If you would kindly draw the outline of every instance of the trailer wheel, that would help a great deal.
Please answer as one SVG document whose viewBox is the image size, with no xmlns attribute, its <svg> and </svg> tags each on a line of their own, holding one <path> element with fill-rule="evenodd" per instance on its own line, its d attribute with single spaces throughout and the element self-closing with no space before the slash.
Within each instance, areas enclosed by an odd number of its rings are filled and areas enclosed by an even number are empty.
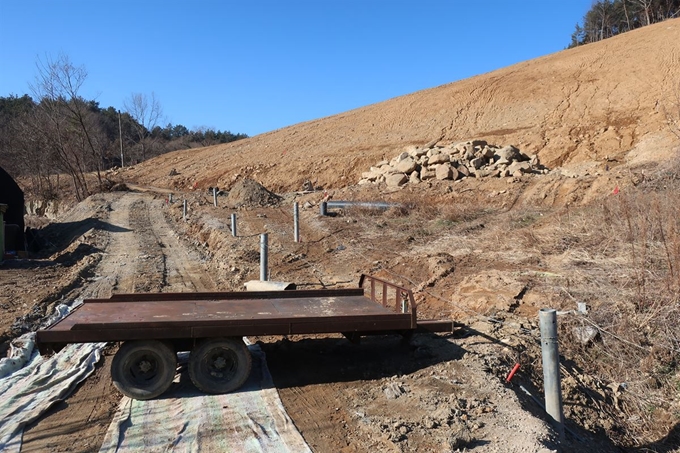
<svg viewBox="0 0 680 453">
<path fill-rule="evenodd" d="M 128 341 L 123 344 L 115 355 L 111 365 L 111 374 L 113 383 L 120 392 L 133 399 L 146 400 L 154 398 L 165 392 L 171 385 L 175 376 L 177 364 L 177 355 L 169 344 L 155 340 L 146 340 L 144 341 Z"/>
<path fill-rule="evenodd" d="M 205 340 L 194 348 L 191 352 L 188 369 L 191 380 L 198 389 L 204 392 L 214 394 L 227 393 L 237 389 L 243 385 L 251 372 L 252 364 L 252 358 L 250 352 L 244 342 L 238 338 L 214 338 Z"/>
</svg>

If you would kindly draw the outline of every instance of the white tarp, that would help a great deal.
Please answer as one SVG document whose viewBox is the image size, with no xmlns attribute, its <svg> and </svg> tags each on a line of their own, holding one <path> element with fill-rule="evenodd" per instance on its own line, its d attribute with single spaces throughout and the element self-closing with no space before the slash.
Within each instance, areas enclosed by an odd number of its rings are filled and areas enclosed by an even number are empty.
<svg viewBox="0 0 680 453">
<path fill-rule="evenodd" d="M 56 402 L 65 399 L 74 389 L 81 382 L 94 371 L 95 364 L 100 360 L 100 352 L 106 343 L 70 345 L 51 357 L 42 357 L 35 349 L 35 333 L 31 332 L 13 340 L 7 357 L 0 360 L 0 453 L 14 453 L 20 451 L 24 427 L 35 420 Z M 61 304 L 55 308 L 55 314 L 43 324 L 48 325 L 62 318 L 71 310 L 71 306 Z M 83 302 L 77 301 L 73 305 L 73 308 Z"/>
<path fill-rule="evenodd" d="M 251 374 L 244 386 L 235 392 L 222 395 L 207 395 L 200 392 L 190 383 L 186 370 L 180 374 L 169 391 L 157 399 L 140 401 L 124 397 L 105 437 L 100 453 L 157 452 L 225 453 L 230 452 L 257 453 L 262 452 L 303 453 L 311 451 L 284 409 L 266 365 L 265 355 L 257 345 L 250 345 L 250 350 L 253 357 L 253 366 Z"/>
<path fill-rule="evenodd" d="M 242 388 L 235 392 L 224 395 L 206 395 L 198 391 L 189 380 L 186 371 L 179 374 L 169 392 L 152 401 L 138 401 L 124 397 L 106 435 L 100 452 L 110 453 L 145 452 L 190 452 L 194 453 L 227 452 L 255 453 L 259 452 L 306 453 L 311 451 L 285 411 L 266 365 L 265 355 L 257 345 L 249 345 L 254 362 L 251 375 Z M 106 343 L 72 344 L 50 357 L 44 358 L 34 350 L 35 333 L 31 333 L 14 340 L 7 358 L 0 361 L 0 453 L 20 453 L 24 427 L 37 419 L 55 403 L 69 396 L 77 385 L 92 374 Z M 70 307 L 60 304 L 53 318 L 47 321 L 46 325 L 58 320 L 70 311 Z M 187 354 L 180 354 L 180 363 L 186 362 Z"/>
<path fill-rule="evenodd" d="M 96 364 L 100 358 L 100 351 L 106 343 L 70 345 L 51 357 L 45 358 L 34 351 L 27 365 L 0 380 L 0 452 L 11 453 L 20 452 L 24 426 L 35 420 L 53 404 L 69 395 L 77 385 L 93 372 Z"/>
</svg>

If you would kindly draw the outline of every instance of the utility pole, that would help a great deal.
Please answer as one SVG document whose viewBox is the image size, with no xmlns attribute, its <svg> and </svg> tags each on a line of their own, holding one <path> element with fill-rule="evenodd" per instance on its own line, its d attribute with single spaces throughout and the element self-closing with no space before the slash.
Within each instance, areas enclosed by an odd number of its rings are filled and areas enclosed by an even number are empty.
<svg viewBox="0 0 680 453">
<path fill-rule="evenodd" d="M 119 137 L 120 143 L 121 163 L 121 168 L 124 168 L 124 161 L 123 148 L 122 135 L 121 118 L 121 114 L 120 110 L 118 110 L 119 122 Z"/>
</svg>

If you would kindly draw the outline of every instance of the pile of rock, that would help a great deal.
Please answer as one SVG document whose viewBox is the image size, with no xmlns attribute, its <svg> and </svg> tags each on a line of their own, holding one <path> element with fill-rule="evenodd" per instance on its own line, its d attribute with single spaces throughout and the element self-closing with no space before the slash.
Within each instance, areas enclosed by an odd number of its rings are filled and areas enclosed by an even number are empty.
<svg viewBox="0 0 680 453">
<path fill-rule="evenodd" d="M 434 179 L 443 180 L 455 180 L 467 177 L 517 177 L 527 173 L 546 174 L 549 170 L 540 164 L 536 155 L 528 156 L 512 145 L 503 147 L 491 145 L 481 139 L 442 146 L 424 147 L 411 146 L 390 161 L 381 161 L 362 174 L 359 184 L 384 183 L 392 187 Z"/>
</svg>

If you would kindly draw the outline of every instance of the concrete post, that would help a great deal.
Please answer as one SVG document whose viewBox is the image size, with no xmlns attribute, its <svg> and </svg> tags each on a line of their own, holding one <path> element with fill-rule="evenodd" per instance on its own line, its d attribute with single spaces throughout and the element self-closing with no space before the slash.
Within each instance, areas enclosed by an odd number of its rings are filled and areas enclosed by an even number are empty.
<svg viewBox="0 0 680 453">
<path fill-rule="evenodd" d="M 298 202 L 294 202 L 294 242 L 298 243 L 300 242 L 299 223 L 299 206 Z"/>
<path fill-rule="evenodd" d="M 231 228 L 232 236 L 235 237 L 237 236 L 236 215 L 236 213 L 232 213 L 231 216 Z"/>
<path fill-rule="evenodd" d="M 539 310 L 539 315 L 541 338 L 545 401 L 546 411 L 552 419 L 560 437 L 560 441 L 564 441 L 564 421 L 562 407 L 560 378 L 556 310 L 554 309 L 544 308 Z"/>
<path fill-rule="evenodd" d="M 260 237 L 260 281 L 268 281 L 268 233 L 263 233 Z"/>
</svg>

